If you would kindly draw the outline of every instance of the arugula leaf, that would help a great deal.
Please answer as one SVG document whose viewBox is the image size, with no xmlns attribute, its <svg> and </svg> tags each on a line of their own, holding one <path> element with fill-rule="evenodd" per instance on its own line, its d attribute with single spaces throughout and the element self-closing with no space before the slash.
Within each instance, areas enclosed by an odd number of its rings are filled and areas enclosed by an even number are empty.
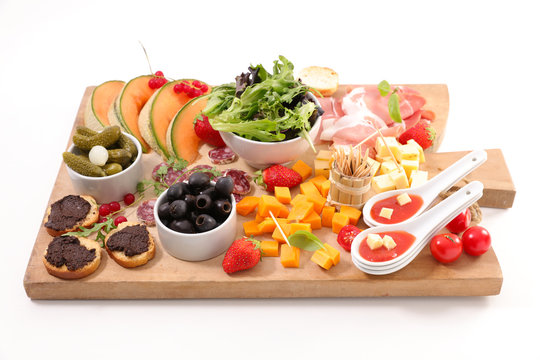
<svg viewBox="0 0 540 360">
<path fill-rule="evenodd" d="M 390 92 L 391 91 L 391 87 L 387 80 L 382 80 L 378 85 L 378 89 L 382 97 L 386 97 Z"/>
<path fill-rule="evenodd" d="M 104 243 L 105 237 L 110 231 L 117 228 L 111 215 L 105 222 L 100 223 L 96 223 L 90 228 L 85 228 L 81 226 L 78 231 L 69 232 L 62 235 L 63 236 L 70 236 L 89 237 L 92 233 L 97 233 L 96 237 L 96 241 L 101 241 L 101 247 L 104 247 Z M 105 230 L 105 233 L 101 232 Z"/>
<path fill-rule="evenodd" d="M 293 246 L 309 251 L 315 251 L 319 249 L 325 249 L 324 245 L 318 237 L 311 233 L 307 231 L 303 230 L 298 230 L 293 234 L 288 237 L 288 243 Z"/>
<path fill-rule="evenodd" d="M 401 112 L 400 114 L 399 103 L 399 98 L 398 94 L 394 91 L 390 96 L 388 103 L 389 114 L 391 119 L 395 122 L 400 123 L 402 123 Z"/>
</svg>

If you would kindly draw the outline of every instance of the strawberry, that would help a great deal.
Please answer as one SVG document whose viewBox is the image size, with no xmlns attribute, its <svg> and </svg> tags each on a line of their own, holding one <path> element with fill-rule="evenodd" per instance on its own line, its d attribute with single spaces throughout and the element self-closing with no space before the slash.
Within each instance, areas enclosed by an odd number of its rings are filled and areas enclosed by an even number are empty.
<svg viewBox="0 0 540 360">
<path fill-rule="evenodd" d="M 267 191 L 273 192 L 275 186 L 282 187 L 286 187 L 290 188 L 299 185 L 302 181 L 301 175 L 297 172 L 281 165 L 273 165 L 263 170 L 255 173 L 259 176 L 254 180 L 258 184 L 264 186 Z"/>
<path fill-rule="evenodd" d="M 226 253 L 222 265 L 224 271 L 228 274 L 243 270 L 249 269 L 257 265 L 261 257 L 260 242 L 252 238 L 243 237 L 234 241 Z"/>
<path fill-rule="evenodd" d="M 207 116 L 202 114 L 195 118 L 194 125 L 194 130 L 197 136 L 203 141 L 211 145 L 218 147 L 222 147 L 226 145 L 223 140 L 219 132 L 212 128 L 211 124 L 210 124 Z"/>
<path fill-rule="evenodd" d="M 406 144 L 409 139 L 415 140 L 423 149 L 426 149 L 433 145 L 433 140 L 435 139 L 436 133 L 433 127 L 431 127 L 429 122 L 425 120 L 421 119 L 412 127 L 408 129 L 400 135 L 398 140 L 402 144 Z"/>
</svg>

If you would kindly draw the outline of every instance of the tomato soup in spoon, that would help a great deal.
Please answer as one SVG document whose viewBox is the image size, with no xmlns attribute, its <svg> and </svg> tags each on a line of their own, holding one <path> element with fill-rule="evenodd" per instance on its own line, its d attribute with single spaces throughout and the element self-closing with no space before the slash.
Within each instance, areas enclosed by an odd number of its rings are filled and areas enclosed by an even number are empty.
<svg viewBox="0 0 540 360">
<path fill-rule="evenodd" d="M 382 262 L 394 259 L 406 252 L 412 245 L 416 239 L 415 236 L 405 231 L 390 231 L 386 232 L 377 233 L 382 239 L 386 235 L 392 238 L 395 243 L 395 247 L 389 250 L 384 245 L 376 249 L 371 249 L 367 241 L 367 237 L 363 239 L 359 247 L 359 255 L 366 260 L 373 262 Z"/>
<path fill-rule="evenodd" d="M 423 200 L 421 196 L 417 195 L 409 194 L 410 202 L 400 205 L 397 199 L 399 195 L 395 195 L 378 201 L 372 206 L 370 214 L 372 219 L 382 224 L 394 224 L 402 222 L 412 217 L 423 205 Z M 381 216 L 381 211 L 384 207 L 392 210 L 390 218 Z"/>
</svg>

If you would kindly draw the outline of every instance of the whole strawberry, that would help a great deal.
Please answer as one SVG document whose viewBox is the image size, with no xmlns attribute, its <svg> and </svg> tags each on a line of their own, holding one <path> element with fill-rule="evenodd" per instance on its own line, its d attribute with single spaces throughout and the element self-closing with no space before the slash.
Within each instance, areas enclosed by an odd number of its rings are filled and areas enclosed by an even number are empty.
<svg viewBox="0 0 540 360">
<path fill-rule="evenodd" d="M 284 166 L 280 165 L 273 165 L 265 169 L 256 173 L 258 176 L 255 180 L 257 184 L 262 185 L 268 192 L 273 192 L 275 186 L 282 187 L 286 187 L 290 188 L 299 185 L 302 181 L 301 175 L 297 172 Z"/>
<path fill-rule="evenodd" d="M 202 114 L 196 118 L 194 122 L 194 130 L 197 136 L 203 141 L 211 145 L 218 147 L 222 147 L 226 145 L 223 140 L 220 134 L 217 130 L 213 129 L 209 121 L 207 116 Z"/>
<path fill-rule="evenodd" d="M 226 253 L 222 265 L 224 271 L 228 274 L 243 270 L 249 269 L 257 265 L 261 257 L 260 242 L 252 238 L 243 237 L 234 241 Z"/>
<path fill-rule="evenodd" d="M 398 139 L 401 144 L 406 144 L 408 140 L 412 139 L 416 141 L 424 149 L 426 149 L 433 145 L 433 140 L 435 139 L 436 133 L 433 127 L 431 127 L 429 122 L 425 120 L 421 119 L 412 127 L 408 129 L 403 133 L 402 133 Z"/>
</svg>

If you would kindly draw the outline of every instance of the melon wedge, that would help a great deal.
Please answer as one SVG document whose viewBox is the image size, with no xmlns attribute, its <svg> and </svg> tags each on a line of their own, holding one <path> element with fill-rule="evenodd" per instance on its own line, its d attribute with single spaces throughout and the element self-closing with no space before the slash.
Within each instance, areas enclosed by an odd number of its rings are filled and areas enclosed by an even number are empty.
<svg viewBox="0 0 540 360">
<path fill-rule="evenodd" d="M 208 99 L 199 97 L 191 100 L 178 112 L 170 124 L 167 133 L 167 145 L 169 153 L 177 158 L 181 158 L 186 160 L 190 163 L 193 163 L 197 158 L 199 154 L 199 145 L 200 139 L 196 134 L 194 130 L 194 120 L 202 111 L 205 107 Z"/>
<path fill-rule="evenodd" d="M 126 131 L 138 139 L 145 154 L 150 151 L 150 147 L 143 138 L 139 129 L 138 122 L 139 114 L 146 103 L 151 97 L 157 89 L 152 89 L 148 86 L 148 82 L 154 75 L 142 75 L 127 82 L 114 102 L 112 103 L 108 114 L 111 125 L 119 125 Z"/>
<path fill-rule="evenodd" d="M 126 82 L 117 80 L 112 80 L 103 83 L 94 88 L 88 102 L 84 116 L 84 124 L 89 128 L 96 131 L 101 131 L 105 126 L 109 126 L 110 124 L 108 117 L 108 110 L 124 86 Z"/>
<path fill-rule="evenodd" d="M 191 83 L 194 81 L 190 79 L 183 79 L 167 83 L 154 93 L 144 106 L 139 115 L 138 126 L 143 138 L 149 145 L 156 152 L 166 159 L 171 155 L 167 147 L 167 134 L 170 123 L 175 116 L 182 108 L 186 104 L 192 99 L 184 93 L 178 94 L 174 92 L 174 86 L 184 81 Z"/>
</svg>

